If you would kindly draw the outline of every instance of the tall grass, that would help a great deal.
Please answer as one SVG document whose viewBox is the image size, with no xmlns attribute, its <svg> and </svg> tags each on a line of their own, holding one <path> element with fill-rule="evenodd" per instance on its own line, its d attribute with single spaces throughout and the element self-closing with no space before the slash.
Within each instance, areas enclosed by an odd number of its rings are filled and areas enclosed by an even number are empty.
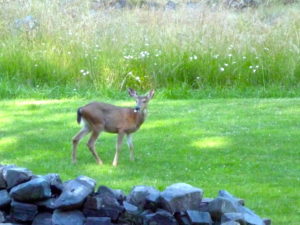
<svg viewBox="0 0 300 225">
<path fill-rule="evenodd" d="M 193 9 L 182 7 L 175 10 L 151 10 L 136 8 L 120 10 L 104 9 L 93 9 L 89 1 L 53 1 L 9 1 L 0 5 L 0 41 L 0 97 L 16 96 L 20 87 L 29 87 L 34 90 L 59 88 L 66 92 L 74 90 L 120 90 L 129 86 L 145 90 L 151 87 L 164 89 L 170 93 L 176 89 L 195 90 L 208 88 L 225 89 L 236 88 L 245 89 L 277 87 L 296 90 L 299 85 L 300 77 L 300 5 L 280 7 L 263 7 L 238 11 L 203 6 Z M 38 26 L 34 29 L 16 25 L 16 20 L 29 15 L 36 19 Z"/>
</svg>

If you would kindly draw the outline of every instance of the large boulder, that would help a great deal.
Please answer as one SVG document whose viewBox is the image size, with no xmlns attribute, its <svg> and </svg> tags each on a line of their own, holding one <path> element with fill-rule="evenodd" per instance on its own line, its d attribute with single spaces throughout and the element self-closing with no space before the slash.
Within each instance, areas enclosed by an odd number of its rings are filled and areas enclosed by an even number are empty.
<svg viewBox="0 0 300 225">
<path fill-rule="evenodd" d="M 79 177 L 66 183 L 64 186 L 62 194 L 59 196 L 55 202 L 55 208 L 60 209 L 67 210 L 80 208 L 88 196 L 93 193 L 96 184 L 95 180 L 85 176 L 79 176 Z"/>
<path fill-rule="evenodd" d="M 52 220 L 52 224 L 55 225 L 84 225 L 85 221 L 85 218 L 82 212 L 78 210 L 68 211 L 55 210 L 53 213 Z"/>
<path fill-rule="evenodd" d="M 17 185 L 25 182 L 30 180 L 32 176 L 32 172 L 29 170 L 25 168 L 9 166 L 3 168 L 3 177 L 7 185 L 7 189 L 9 189 Z"/>
<path fill-rule="evenodd" d="M 4 190 L 0 190 L 0 209 L 4 208 L 10 204 L 11 200 L 11 199 L 7 191 L 8 190 L 2 189 Z"/>
<path fill-rule="evenodd" d="M 158 206 L 160 194 L 160 192 L 156 189 L 150 186 L 145 186 L 141 185 L 139 186 L 134 186 L 127 198 L 128 203 L 132 204 L 136 206 L 140 209 L 153 209 L 155 210 Z"/>
<path fill-rule="evenodd" d="M 48 198 L 52 197 L 51 196 L 51 191 L 49 182 L 43 178 L 36 178 L 26 182 L 18 185 L 12 188 L 10 192 L 10 195 L 14 200 L 24 202 L 31 202 Z"/>
<path fill-rule="evenodd" d="M 202 189 L 197 188 L 185 183 L 179 183 L 168 186 L 162 193 L 161 191 L 160 200 L 163 208 L 167 210 L 173 214 L 176 212 L 179 212 L 189 210 L 197 210 L 199 209 L 203 193 Z"/>
</svg>

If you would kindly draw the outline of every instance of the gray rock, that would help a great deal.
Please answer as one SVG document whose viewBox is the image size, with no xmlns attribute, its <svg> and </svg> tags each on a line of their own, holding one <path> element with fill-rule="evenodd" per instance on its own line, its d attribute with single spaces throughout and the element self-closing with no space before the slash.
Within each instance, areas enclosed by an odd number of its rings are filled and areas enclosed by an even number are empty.
<svg viewBox="0 0 300 225">
<path fill-rule="evenodd" d="M 24 202 L 31 202 L 45 199 L 51 197 L 51 191 L 49 182 L 47 181 L 43 178 L 36 178 L 26 182 L 18 185 L 12 188 L 10 192 L 10 195 L 14 200 Z"/>
<path fill-rule="evenodd" d="M 22 224 L 18 223 L 17 223 L 0 223 L 0 225 L 27 225 L 23 223 Z"/>
<path fill-rule="evenodd" d="M 37 20 L 32 16 L 30 15 L 23 18 L 19 19 L 18 18 L 15 22 L 15 28 L 19 30 L 26 31 L 28 31 L 36 29 L 38 25 L 38 24 Z"/>
<path fill-rule="evenodd" d="M 6 222 L 5 221 L 5 216 L 4 212 L 0 211 L 0 223 Z"/>
<path fill-rule="evenodd" d="M 41 209 L 46 210 L 50 210 L 50 211 L 54 210 L 56 206 L 55 205 L 56 198 L 51 198 L 44 200 L 35 202 L 35 204 L 41 208 Z"/>
<path fill-rule="evenodd" d="M 122 190 L 116 189 L 118 190 L 115 190 L 105 186 L 99 186 L 97 193 L 97 195 L 111 195 L 111 197 L 116 198 L 120 203 L 124 201 L 126 197 Z"/>
<path fill-rule="evenodd" d="M 84 225 L 85 221 L 85 218 L 81 211 L 78 210 L 68 211 L 55 210 L 53 213 L 52 220 L 53 225 Z"/>
<path fill-rule="evenodd" d="M 235 221 L 227 221 L 229 222 L 220 223 L 220 225 L 241 225 L 241 224 Z"/>
<path fill-rule="evenodd" d="M 264 218 L 262 219 L 265 225 L 271 225 L 272 224 L 271 219 L 267 218 Z"/>
<path fill-rule="evenodd" d="M 244 217 L 242 213 L 224 213 L 221 218 L 221 222 L 224 223 L 228 222 L 233 221 L 240 223 L 240 224 L 244 224 Z"/>
<path fill-rule="evenodd" d="M 210 211 L 208 209 L 208 207 L 209 203 L 214 199 L 208 198 L 203 198 L 199 206 L 199 211 L 206 212 Z"/>
<path fill-rule="evenodd" d="M 128 6 L 129 6 L 127 0 L 115 0 L 110 2 L 110 7 L 117 9 L 122 9 Z"/>
<path fill-rule="evenodd" d="M 3 173 L 4 166 L 2 165 L 0 165 L 0 189 L 5 189 L 6 187 L 6 183 L 4 178 Z"/>
<path fill-rule="evenodd" d="M 145 225 L 178 225 L 178 224 L 174 217 L 168 212 L 164 210 L 158 210 L 157 212 L 149 214 L 146 214 L 143 219 L 144 222 L 142 223 Z"/>
<path fill-rule="evenodd" d="M 172 213 L 189 210 L 198 210 L 200 205 L 203 194 L 203 191 L 188 184 L 182 183 L 178 183 L 172 185 L 168 187 L 162 192 L 161 191 L 160 201 L 162 205 L 162 207 Z"/>
<path fill-rule="evenodd" d="M 241 212 L 242 213 L 244 217 L 244 222 L 245 220 L 246 224 L 255 225 L 265 225 L 264 221 L 257 215 L 252 211 L 249 209 L 245 207 L 241 206 L 239 210 L 239 212 Z"/>
<path fill-rule="evenodd" d="M 3 189 L 5 190 L 0 190 L 0 209 L 4 208 L 10 204 L 11 200 L 11 199 L 7 191 L 8 190 Z"/>
<path fill-rule="evenodd" d="M 111 220 L 111 218 L 107 217 L 87 217 L 85 225 L 112 225 Z"/>
<path fill-rule="evenodd" d="M 7 185 L 7 189 L 9 189 L 17 185 L 25 182 L 30 180 L 32 176 L 32 172 L 29 170 L 25 168 L 17 167 L 12 167 L 8 166 L 10 167 L 4 167 L 3 170 L 3 174 L 4 180 L 5 180 Z"/>
<path fill-rule="evenodd" d="M 76 209 L 82 206 L 83 203 L 89 195 L 93 193 L 96 183 L 93 179 L 84 176 L 80 176 L 74 180 L 67 182 L 64 186 L 62 194 L 59 196 L 55 202 L 55 208 L 65 210 Z"/>
<path fill-rule="evenodd" d="M 57 174 L 51 173 L 53 174 L 48 174 L 42 177 L 45 179 L 50 183 L 50 187 L 53 194 L 58 194 L 59 196 L 63 190 L 63 184 L 61 179 L 59 175 Z"/>
<path fill-rule="evenodd" d="M 50 213 L 45 212 L 47 213 L 41 213 L 37 214 L 33 221 L 32 225 L 52 225 L 52 214 Z"/>
<path fill-rule="evenodd" d="M 24 203 L 13 201 L 11 204 L 11 215 L 13 219 L 19 222 L 28 222 L 33 221 L 33 220 L 35 216 L 38 212 L 38 209 L 36 205 Z"/>
<path fill-rule="evenodd" d="M 211 215 L 213 219 L 213 220 L 220 221 L 223 214 L 228 213 L 238 213 L 239 211 L 239 205 L 237 202 L 227 198 L 221 197 L 217 197 L 209 203 L 208 208 L 209 212 Z"/>
<path fill-rule="evenodd" d="M 140 209 L 151 209 L 155 210 L 157 208 L 159 201 L 160 196 L 160 192 L 156 189 L 150 186 L 145 186 L 142 185 L 138 186 L 134 186 L 130 193 L 127 197 L 127 201 L 131 204 L 135 205 L 136 206 Z"/>
<path fill-rule="evenodd" d="M 166 3 L 165 8 L 165 10 L 176 10 L 176 3 L 170 0 Z"/>
<path fill-rule="evenodd" d="M 203 212 L 195 210 L 187 210 L 187 215 L 192 224 L 193 225 L 212 225 L 212 220 L 210 214 L 207 212 Z"/>
<path fill-rule="evenodd" d="M 245 204 L 244 200 L 236 197 L 229 193 L 228 191 L 224 190 L 220 190 L 218 194 L 219 197 L 223 197 L 231 200 L 239 204 L 240 205 L 245 205 Z"/>
<path fill-rule="evenodd" d="M 223 190 L 219 192 L 219 197 L 214 200 L 213 199 L 214 204 L 209 204 L 209 211 L 213 217 L 219 220 L 221 219 L 222 215 L 225 215 L 225 213 L 238 213 L 242 214 L 241 219 L 237 220 L 238 222 L 243 223 L 254 225 L 264 225 L 264 223 L 262 219 L 252 211 L 249 209 L 243 206 L 244 202 L 230 194 L 229 192 Z M 227 216 L 234 216 L 238 216 L 238 214 L 227 214 Z M 220 208 L 220 204 L 221 202 L 222 206 Z"/>
<path fill-rule="evenodd" d="M 103 194 L 102 192 L 102 194 L 94 196 L 89 196 L 86 200 L 83 209 L 84 214 L 88 217 L 110 217 L 112 221 L 117 221 L 121 213 L 124 209 L 124 207 L 120 205 L 116 198 L 113 196 L 109 194 Z"/>
<path fill-rule="evenodd" d="M 187 213 L 182 212 L 180 213 L 175 213 L 174 217 L 176 218 L 177 222 L 181 225 L 192 225 L 192 224 L 190 220 L 186 214 Z"/>
<path fill-rule="evenodd" d="M 122 218 L 118 219 L 122 222 L 133 225 L 137 225 L 142 224 L 141 210 L 136 206 L 131 204 L 124 200 L 123 205 L 125 211 L 122 215 Z"/>
</svg>

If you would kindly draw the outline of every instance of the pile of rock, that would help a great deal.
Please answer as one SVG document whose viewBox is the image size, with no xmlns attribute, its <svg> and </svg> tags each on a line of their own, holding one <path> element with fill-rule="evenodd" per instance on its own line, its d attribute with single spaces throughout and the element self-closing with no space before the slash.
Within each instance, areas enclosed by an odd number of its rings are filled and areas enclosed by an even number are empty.
<svg viewBox="0 0 300 225">
<path fill-rule="evenodd" d="M 171 185 L 161 192 L 152 187 L 146 186 L 135 186 L 127 196 L 120 190 L 114 190 L 104 186 L 100 186 L 95 193 L 96 182 L 91 178 L 84 176 L 80 176 L 75 179 L 63 183 L 58 174 L 50 174 L 43 176 L 33 175 L 31 171 L 27 169 L 14 166 L 0 166 L 0 225 L 15 225 L 19 224 L 46 225 L 110 225 L 114 224 L 131 225 L 240 225 L 267 225 L 272 223 L 267 219 L 262 219 L 249 209 L 245 207 L 243 201 L 234 197 L 226 191 L 220 191 L 217 198 L 213 199 L 203 198 L 203 190 L 184 183 L 179 183 Z"/>
</svg>

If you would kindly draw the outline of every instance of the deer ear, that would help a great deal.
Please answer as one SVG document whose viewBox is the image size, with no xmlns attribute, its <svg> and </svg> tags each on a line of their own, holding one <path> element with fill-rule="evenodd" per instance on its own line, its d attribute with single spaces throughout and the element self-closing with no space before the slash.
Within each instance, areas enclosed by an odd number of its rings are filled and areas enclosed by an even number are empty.
<svg viewBox="0 0 300 225">
<path fill-rule="evenodd" d="M 148 94 L 148 98 L 151 99 L 154 95 L 155 92 L 153 88 Z"/>
<path fill-rule="evenodd" d="M 136 91 L 130 88 L 128 88 L 128 92 L 131 97 L 137 97 L 137 95 Z"/>
</svg>

